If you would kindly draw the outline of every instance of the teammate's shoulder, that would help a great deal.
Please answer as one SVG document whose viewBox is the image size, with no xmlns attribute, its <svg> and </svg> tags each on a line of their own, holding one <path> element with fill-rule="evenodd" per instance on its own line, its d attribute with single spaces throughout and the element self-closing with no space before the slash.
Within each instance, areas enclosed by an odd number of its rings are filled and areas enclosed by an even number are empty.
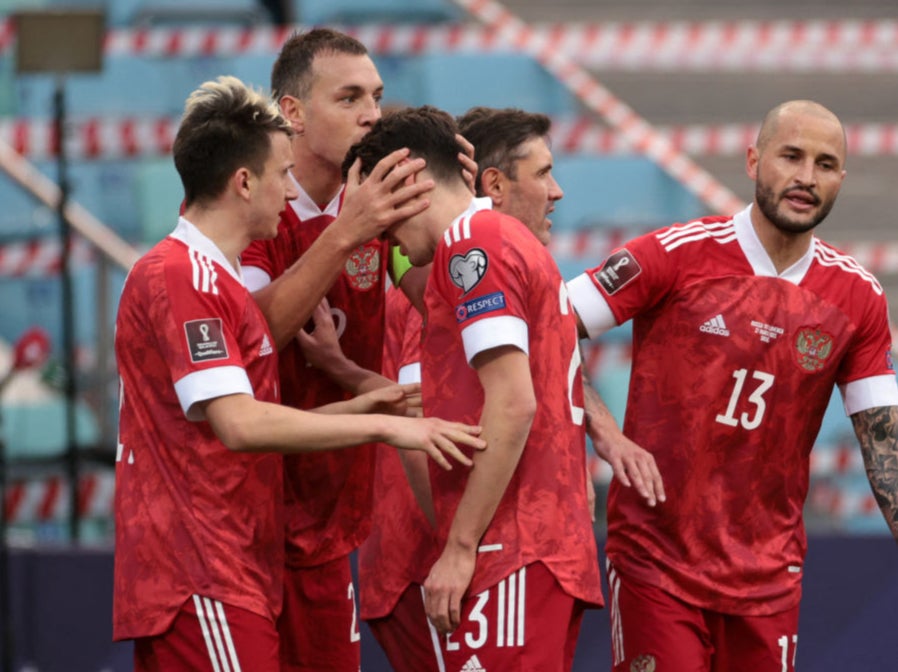
<svg viewBox="0 0 898 672">
<path fill-rule="evenodd" d="M 736 241 L 736 231 L 734 218 L 725 216 L 707 216 L 680 223 L 676 223 L 656 231 L 650 234 L 667 253 L 684 247 L 710 243 L 724 244 Z"/>
<path fill-rule="evenodd" d="M 882 295 L 884 290 L 876 277 L 852 256 L 833 245 L 814 237 L 814 260 L 824 271 L 841 275 L 841 281 L 858 283 L 862 286 L 868 286 L 876 295 Z"/>
</svg>

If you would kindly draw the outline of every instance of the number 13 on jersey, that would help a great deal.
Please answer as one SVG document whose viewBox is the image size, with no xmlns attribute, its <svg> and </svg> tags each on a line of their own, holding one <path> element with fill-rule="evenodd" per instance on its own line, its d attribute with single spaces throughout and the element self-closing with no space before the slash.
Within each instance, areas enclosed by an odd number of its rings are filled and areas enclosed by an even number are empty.
<svg viewBox="0 0 898 672">
<path fill-rule="evenodd" d="M 725 413 L 716 415 L 716 421 L 729 426 L 736 427 L 741 425 L 744 429 L 751 430 L 756 429 L 762 422 L 767 406 L 764 395 L 772 386 L 775 380 L 775 375 L 761 371 L 754 371 L 750 372 L 746 369 L 737 369 L 732 374 L 735 382 Z M 747 401 L 753 408 L 736 416 L 736 409 L 744 393 L 748 396 Z"/>
</svg>

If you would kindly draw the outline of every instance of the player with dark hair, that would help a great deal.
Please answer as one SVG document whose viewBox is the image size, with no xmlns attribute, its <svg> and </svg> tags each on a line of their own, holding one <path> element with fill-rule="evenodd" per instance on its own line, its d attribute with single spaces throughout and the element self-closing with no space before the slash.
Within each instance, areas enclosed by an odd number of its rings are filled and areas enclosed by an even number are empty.
<svg viewBox="0 0 898 672">
<path fill-rule="evenodd" d="M 284 559 L 284 522 L 281 453 L 328 450 L 375 440 L 426 451 L 446 467 L 441 450 L 469 464 L 452 442 L 482 447 L 476 429 L 455 423 L 380 415 L 334 415 L 398 409 L 412 388 L 386 388 L 309 413 L 279 405 L 276 351 L 264 318 L 243 283 L 239 255 L 251 240 L 275 236 L 279 212 L 297 193 L 288 175 L 293 163 L 289 125 L 270 101 L 229 76 L 202 86 L 190 96 L 174 145 L 174 159 L 186 193 L 186 208 L 174 232 L 142 257 L 129 274 L 122 292 L 116 324 L 115 350 L 121 380 L 120 425 L 116 466 L 114 616 L 114 639 L 135 639 L 135 670 L 200 671 L 249 669 L 270 672 L 280 669 L 275 621 L 281 609 Z"/>
<path fill-rule="evenodd" d="M 402 148 L 386 159 L 362 185 L 357 171 L 350 170 L 345 182 L 340 168 L 347 149 L 367 133 L 380 116 L 383 82 L 364 45 L 348 35 L 326 28 L 317 28 L 287 39 L 272 69 L 271 85 L 276 101 L 294 129 L 292 181 L 300 196 L 283 211 L 276 238 L 251 244 L 242 257 L 248 284 L 272 329 L 279 352 L 283 404 L 306 409 L 348 397 L 338 382 L 307 365 L 295 337 L 326 293 L 346 355 L 365 368 L 380 371 L 383 333 L 383 299 L 388 247 L 378 236 L 392 221 L 426 207 L 426 182 L 403 185 L 404 178 L 421 168 L 423 161 L 397 163 L 407 155 Z M 337 453 L 289 456 L 285 461 L 285 489 L 287 512 L 287 560 L 284 610 L 281 621 L 283 670 L 357 672 L 360 664 L 360 639 L 349 555 L 369 533 L 374 447 L 366 445 Z"/>
<path fill-rule="evenodd" d="M 436 184 L 427 209 L 392 226 L 387 233 L 416 266 L 434 262 L 425 296 L 427 319 L 422 342 L 422 392 L 425 413 L 480 420 L 489 449 L 476 456 L 474 469 L 460 479 L 445 479 L 430 471 L 439 555 L 425 581 L 425 609 L 440 635 L 437 654 L 447 670 L 476 665 L 484 669 L 569 670 L 584 607 L 602 604 L 594 539 L 586 499 L 582 397 L 575 323 L 558 270 L 544 245 L 519 220 L 490 211 L 490 199 L 472 199 L 457 164 L 456 124 L 450 116 L 431 107 L 404 110 L 381 120 L 347 157 L 344 168 L 359 159 L 363 174 L 397 146 L 409 147 L 410 156 L 426 158 L 426 168 L 417 179 L 432 177 Z"/>
<path fill-rule="evenodd" d="M 815 227 L 828 215 L 845 177 L 846 139 L 839 118 L 816 102 L 801 100 L 780 104 L 765 117 L 756 144 L 748 148 L 746 168 L 755 185 L 754 203 L 732 217 L 705 218 L 653 232 L 626 243 L 601 264 L 568 283 L 572 300 L 589 337 L 633 318 L 633 364 L 624 433 L 653 454 L 673 495 L 662 507 L 650 508 L 613 480 L 609 494 L 607 551 L 612 599 L 612 637 L 614 670 L 715 671 L 794 670 L 803 566 L 807 543 L 802 515 L 809 479 L 809 455 L 835 385 L 839 387 L 861 447 L 870 483 L 893 534 L 898 538 L 898 387 L 892 362 L 887 303 L 880 283 L 855 260 L 813 236 Z"/>
</svg>

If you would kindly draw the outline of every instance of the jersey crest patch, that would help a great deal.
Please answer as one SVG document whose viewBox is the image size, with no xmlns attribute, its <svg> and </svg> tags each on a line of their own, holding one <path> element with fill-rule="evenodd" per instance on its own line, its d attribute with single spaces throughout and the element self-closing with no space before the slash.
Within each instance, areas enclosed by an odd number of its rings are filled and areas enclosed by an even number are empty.
<svg viewBox="0 0 898 672">
<path fill-rule="evenodd" d="M 803 328 L 798 333 L 795 340 L 795 350 L 798 365 L 806 372 L 813 373 L 823 369 L 827 358 L 831 355 L 833 344 L 833 336 L 816 328 Z"/>
<path fill-rule="evenodd" d="M 488 258 L 485 252 L 479 248 L 470 249 L 465 255 L 454 255 L 450 258 L 448 268 L 450 277 L 453 283 L 467 293 L 477 285 L 485 275 L 488 265 Z"/>
<path fill-rule="evenodd" d="M 468 320 L 488 312 L 504 309 L 506 305 L 505 297 L 503 292 L 496 292 L 486 295 L 471 299 L 461 304 L 456 307 L 456 318 L 458 323 L 462 323 Z"/>
<path fill-rule="evenodd" d="M 630 672 L 655 672 L 656 668 L 656 660 L 652 655 L 646 654 L 642 654 L 633 659 L 630 666 Z"/>
<path fill-rule="evenodd" d="M 351 286 L 355 289 L 363 291 L 369 290 L 378 283 L 381 261 L 380 257 L 381 251 L 379 245 L 374 244 L 359 246 L 350 256 L 345 265 L 344 269 Z"/>
<path fill-rule="evenodd" d="M 613 295 L 629 283 L 640 274 L 642 269 L 633 255 L 626 249 L 622 249 L 609 257 L 598 271 L 593 273 L 594 279 L 608 295 Z"/>
<path fill-rule="evenodd" d="M 184 323 L 184 327 L 191 359 L 193 363 L 217 360 L 228 359 L 227 345 L 223 337 L 222 320 L 218 318 L 209 318 L 205 319 L 193 320 Z"/>
</svg>

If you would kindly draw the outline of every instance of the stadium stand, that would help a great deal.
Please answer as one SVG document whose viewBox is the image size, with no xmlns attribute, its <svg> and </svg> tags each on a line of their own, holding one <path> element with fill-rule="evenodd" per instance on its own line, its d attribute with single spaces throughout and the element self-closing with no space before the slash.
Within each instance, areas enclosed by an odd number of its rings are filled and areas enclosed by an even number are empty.
<svg viewBox="0 0 898 672">
<path fill-rule="evenodd" d="M 254 0 L 105 0 L 108 26 L 145 45 L 162 38 L 166 47 L 147 54 L 134 47 L 109 51 L 101 74 L 71 76 L 65 85 L 71 131 L 86 119 L 168 119 L 167 129 L 175 127 L 186 95 L 202 81 L 227 72 L 266 90 L 278 37 L 267 33 L 251 49 L 201 48 L 185 53 L 193 38 L 187 33 L 176 41 L 166 30 L 210 30 L 239 44 L 239 31 L 268 31 L 266 12 Z M 385 102 L 418 105 L 428 103 L 458 114 L 473 105 L 517 106 L 562 120 L 583 117 L 584 103 L 528 54 L 493 47 L 481 34 L 456 48 L 417 50 L 398 47 L 392 40 L 408 24 L 420 25 L 423 36 L 439 28 L 476 26 L 454 2 L 442 0 L 288 0 L 292 17 L 306 25 L 331 23 L 382 31 L 368 44 L 387 86 Z M 553 215 L 553 251 L 565 277 L 572 277 L 628 237 L 669 222 L 684 221 L 708 212 L 707 205 L 654 162 L 634 153 L 587 151 L 575 139 L 554 145 L 556 177 L 566 193 Z M 138 249 L 145 249 L 170 231 L 181 196 L 179 181 L 167 154 L 139 139 L 130 156 L 101 152 L 71 162 L 72 196 Z M 59 282 L 48 252 L 21 253 L 21 245 L 50 250 L 57 228 L 55 212 L 25 193 L 0 172 L 0 338 L 11 344 L 31 325 L 46 328 L 57 351 L 61 339 Z M 881 536 L 888 532 L 870 493 L 850 423 L 845 417 L 838 394 L 834 394 L 814 450 L 807 518 L 810 532 Z M 83 395 L 78 404 L 76 432 L 81 449 L 104 448 L 106 464 L 84 466 L 84 516 L 92 541 L 108 542 L 112 485 L 109 480 L 116 417 L 96 399 L 115 396 L 115 384 L 97 377 L 91 363 L 78 373 Z M 6 509 L 18 512 L 14 533 L 17 543 L 66 540 L 65 473 L 42 467 L 27 477 L 8 482 Z M 61 401 L 51 392 L 28 405 L 11 390 L 0 399 L 6 458 L 18 462 L 61 455 Z M 54 82 L 47 76 L 17 77 L 9 31 L 0 27 L 0 118 L 35 123 L 49 119 Z M 682 92 L 662 88 L 665 79 L 687 88 L 687 57 L 680 58 L 685 71 L 640 81 L 635 51 L 652 52 L 654 46 L 634 28 L 616 45 L 625 69 L 599 72 L 637 100 L 644 115 Z M 622 420 L 629 377 L 628 344 L 631 332 L 629 326 L 613 331 L 584 352 L 593 380 L 614 415 Z M 98 255 L 79 255 L 74 275 L 77 310 L 76 339 L 82 361 L 95 363 L 108 353 L 99 352 L 103 326 L 97 305 Z M 734 123 L 755 119 L 754 110 L 736 110 L 682 93 L 691 109 L 708 109 Z M 0 25 L 16 10 L 70 6 L 72 0 L 0 0 Z M 80 670 L 126 670 L 127 656 L 101 650 Z M 876 151 L 893 161 L 898 148 L 887 128 Z M 855 221 L 869 222 L 870 216 L 843 217 L 849 224 L 837 231 L 838 240 L 853 240 Z M 105 309 L 110 315 L 125 272 L 116 271 Z M 890 669 L 886 667 L 824 667 L 826 656 L 817 654 L 810 669 Z M 45 175 L 56 175 L 52 156 L 40 156 L 36 165 Z M 871 257 L 891 275 L 897 269 L 886 253 Z M 871 147 L 874 127 L 857 133 L 859 147 Z M 554 3 L 518 2 L 536 15 Z M 716 134 L 702 163 L 715 168 Z M 602 493 L 610 474 L 598 467 L 595 472 Z M 808 69 L 826 66 L 822 58 L 804 59 Z M 871 48 L 870 62 L 890 63 Z M 609 130 L 593 114 L 591 129 Z M 858 606 L 858 623 L 873 619 Z M 731 154 L 725 160 L 731 171 L 739 163 Z M 757 77 L 773 81 L 777 74 L 765 71 Z M 876 235 L 895 237 L 884 225 Z M 898 581 L 884 578 L 893 594 Z M 848 193 L 844 203 L 863 198 Z M 675 122 L 657 114 L 656 122 Z M 838 24 L 827 33 L 835 40 Z M 843 659 L 834 651 L 829 662 Z M 889 241 L 872 238 L 877 246 Z"/>
<path fill-rule="evenodd" d="M 596 239 L 614 242 L 665 223 L 686 220 L 707 212 L 707 206 L 649 159 L 631 154 L 585 153 L 567 144 L 555 147 L 557 176 L 566 193 L 553 215 L 553 250 L 565 276 L 572 276 L 608 251 L 610 243 L 596 245 Z M 373 45 L 375 59 L 387 84 L 387 101 L 414 105 L 430 103 L 458 114 L 474 104 L 498 106 L 513 105 L 567 119 L 583 113 L 581 104 L 562 83 L 526 54 L 476 49 L 411 53 L 393 48 L 385 38 Z M 237 54 L 220 48 L 208 53 L 181 54 L 189 40 L 186 36 L 172 42 L 170 34 L 165 49 L 146 54 L 135 48 L 107 55 L 102 74 L 70 76 L 65 87 L 71 128 L 83 119 L 170 119 L 173 129 L 185 97 L 199 82 L 227 71 L 265 90 L 276 43 Z M 168 228 L 167 215 L 180 200 L 180 184 L 166 157 L 144 156 L 138 148 L 132 157 L 83 157 L 71 163 L 72 196 L 131 243 L 145 248 L 163 236 Z M 163 0 L 132 0 L 105 4 L 110 27 L 127 31 L 149 30 L 146 44 L 157 38 L 152 30 L 209 28 L 213 30 L 258 29 L 260 6 L 243 0 L 174 2 Z M 415 3 L 397 0 L 379 2 L 296 0 L 292 5 L 293 14 L 311 24 L 338 21 L 365 27 L 370 22 L 420 23 L 426 26 L 457 25 L 462 15 L 453 3 L 437 0 Z M 0 54 L 0 108 L 7 118 L 47 120 L 54 82 L 47 76 L 14 77 L 13 49 L 7 47 Z M 0 336 L 12 341 L 30 318 L 44 321 L 55 336 L 59 333 L 59 320 L 50 307 L 58 297 L 47 280 L 3 279 L 0 291 L 13 316 L 0 325 Z M 0 188 L 5 206 L 0 216 L 0 240 L 33 239 L 55 233 L 55 214 L 3 179 Z M 78 324 L 92 325 L 89 281 L 78 279 L 78 294 L 86 299 Z M 55 0 L 18 2 L 6 1 L 4 9 L 63 6 Z M 90 349 L 89 341 L 96 336 L 96 327 L 79 326 L 79 347 Z M 608 334 L 606 343 L 629 339 L 628 327 Z M 844 433 L 846 422 L 835 408 L 827 415 Z M 55 173 L 51 156 L 37 164 L 49 176 Z"/>
</svg>

